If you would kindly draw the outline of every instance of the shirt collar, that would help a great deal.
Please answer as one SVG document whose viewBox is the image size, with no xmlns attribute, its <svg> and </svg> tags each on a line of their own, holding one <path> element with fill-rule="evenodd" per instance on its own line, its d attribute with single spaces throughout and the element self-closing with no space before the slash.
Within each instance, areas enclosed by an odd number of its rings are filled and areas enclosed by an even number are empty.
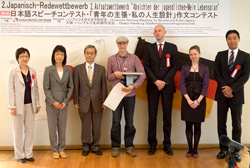
<svg viewBox="0 0 250 168">
<path fill-rule="evenodd" d="M 127 50 L 126 55 L 127 56 L 123 57 L 122 57 L 118 51 L 117 56 L 122 58 L 126 58 L 129 54 Z"/>
<path fill-rule="evenodd" d="M 159 44 L 162 44 L 162 48 L 164 46 L 165 42 L 164 40 L 162 43 L 159 43 L 157 40 L 156 44 L 157 42 L 157 46 L 159 46 Z"/>
<path fill-rule="evenodd" d="M 87 61 L 86 63 L 86 67 L 88 70 L 88 66 L 91 65 L 92 69 L 94 69 L 94 63 L 95 65 L 94 61 L 92 64 L 89 64 Z"/>
<path fill-rule="evenodd" d="M 228 52 L 229 56 L 231 53 L 231 51 L 233 51 L 235 56 L 237 55 L 239 48 L 237 48 L 234 50 L 229 49 Z"/>
</svg>

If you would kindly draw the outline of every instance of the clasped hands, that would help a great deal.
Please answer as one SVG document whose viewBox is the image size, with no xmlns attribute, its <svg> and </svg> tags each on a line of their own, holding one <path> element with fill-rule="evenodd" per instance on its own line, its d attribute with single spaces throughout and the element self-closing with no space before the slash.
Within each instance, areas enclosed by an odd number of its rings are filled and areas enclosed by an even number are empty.
<svg viewBox="0 0 250 168">
<path fill-rule="evenodd" d="M 60 104 L 59 102 L 54 102 L 53 105 L 56 109 L 63 109 L 67 106 L 66 105 L 64 102 Z"/>
<path fill-rule="evenodd" d="M 159 91 L 160 91 L 164 88 L 166 83 L 164 81 L 160 80 L 156 80 L 155 83 L 155 84 L 157 87 Z"/>
<path fill-rule="evenodd" d="M 188 102 L 188 104 L 189 104 L 191 108 L 196 109 L 199 105 L 199 104 L 198 100 L 196 100 L 192 101 L 191 98 Z"/>
<path fill-rule="evenodd" d="M 232 88 L 228 86 L 224 86 L 222 87 L 221 87 L 223 95 L 227 98 L 232 98 L 233 96 L 232 91 L 234 90 L 230 89 Z"/>
</svg>

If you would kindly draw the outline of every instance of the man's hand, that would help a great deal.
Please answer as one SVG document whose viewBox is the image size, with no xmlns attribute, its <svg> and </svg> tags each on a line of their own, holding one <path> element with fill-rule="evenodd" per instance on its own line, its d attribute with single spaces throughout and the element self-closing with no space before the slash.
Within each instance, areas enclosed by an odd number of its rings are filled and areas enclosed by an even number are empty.
<svg viewBox="0 0 250 168">
<path fill-rule="evenodd" d="M 157 87 L 160 92 L 165 86 L 165 82 L 161 80 L 157 80 L 156 79 L 155 84 Z"/>
<path fill-rule="evenodd" d="M 132 85 L 130 85 L 124 88 L 122 88 L 122 91 L 127 92 L 129 92 L 133 90 L 134 89 L 136 88 Z"/>
<path fill-rule="evenodd" d="M 103 111 L 104 109 L 105 111 L 106 107 L 103 103 L 102 108 Z"/>
<path fill-rule="evenodd" d="M 79 104 L 75 104 L 75 109 L 78 110 L 79 110 Z"/>
<path fill-rule="evenodd" d="M 116 77 L 117 78 L 122 79 L 126 78 L 122 75 L 122 72 L 120 71 L 115 71 L 114 73 Z"/>
<path fill-rule="evenodd" d="M 223 86 L 222 88 L 222 92 L 225 97 L 228 98 L 232 98 L 233 96 L 232 91 L 234 91 L 230 88 L 232 87 L 227 86 Z"/>
</svg>

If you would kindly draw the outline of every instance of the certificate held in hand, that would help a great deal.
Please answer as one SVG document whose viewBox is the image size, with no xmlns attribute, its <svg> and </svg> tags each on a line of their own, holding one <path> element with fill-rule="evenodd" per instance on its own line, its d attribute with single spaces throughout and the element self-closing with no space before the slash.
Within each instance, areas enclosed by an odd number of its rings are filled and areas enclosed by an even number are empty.
<svg viewBox="0 0 250 168">
<path fill-rule="evenodd" d="M 114 111 L 115 111 L 117 107 L 123 98 L 125 96 L 129 93 L 131 92 L 126 92 L 122 91 L 122 88 L 126 88 L 125 87 L 123 84 L 119 83 L 117 83 L 113 88 L 106 99 L 103 104 L 107 107 Z"/>
</svg>

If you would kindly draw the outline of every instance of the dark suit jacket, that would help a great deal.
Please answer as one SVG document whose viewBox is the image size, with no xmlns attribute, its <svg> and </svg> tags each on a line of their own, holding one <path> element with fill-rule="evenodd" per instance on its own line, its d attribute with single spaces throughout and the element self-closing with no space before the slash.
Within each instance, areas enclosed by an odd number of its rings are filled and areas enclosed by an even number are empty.
<svg viewBox="0 0 250 168">
<path fill-rule="evenodd" d="M 201 92 L 201 95 L 206 96 L 207 94 L 209 83 L 209 71 L 208 66 L 207 66 L 203 64 L 199 63 L 199 73 L 201 77 L 203 80 L 203 84 Z M 183 95 L 187 94 L 186 83 L 186 79 L 188 76 L 190 72 L 191 67 L 191 63 L 187 64 L 186 64 L 182 66 L 180 81 L 180 87 L 182 96 Z"/>
<path fill-rule="evenodd" d="M 233 69 L 235 69 L 236 65 L 240 65 L 242 67 L 241 68 L 238 72 L 234 78 L 230 76 L 231 72 L 229 71 L 228 62 L 228 50 L 223 51 L 219 52 L 218 53 L 215 60 L 215 78 L 218 84 L 216 95 L 216 100 L 222 102 L 226 99 L 223 94 L 221 88 L 221 87 L 225 86 L 229 86 L 231 87 L 233 91 L 233 95 L 232 102 L 236 104 L 244 104 L 244 85 L 247 81 L 249 79 L 250 69 L 250 55 L 247 53 L 243 51 L 239 50 L 235 61 Z"/>
<path fill-rule="evenodd" d="M 82 63 L 84 64 L 77 65 L 74 69 L 74 104 L 79 104 L 79 112 L 82 112 L 87 113 L 92 103 L 92 107 L 95 112 L 101 112 L 102 110 L 102 105 L 105 100 L 107 96 L 107 87 L 105 75 L 105 69 L 103 66 L 96 64 L 94 66 L 94 70 L 92 83 L 90 86 L 89 82 L 86 69 L 86 63 Z"/>
<path fill-rule="evenodd" d="M 70 102 L 72 93 L 73 91 L 73 84 L 72 71 L 70 67 L 64 66 L 63 67 L 63 74 L 62 79 L 60 79 L 56 68 L 56 65 L 52 65 L 45 68 L 43 83 L 43 87 L 46 98 L 45 102 L 51 105 L 55 102 L 59 102 L 60 103 L 65 102 L 63 103 L 68 104 Z"/>
<path fill-rule="evenodd" d="M 174 79 L 177 69 L 178 56 L 177 55 L 178 51 L 177 50 L 177 46 L 171 43 L 165 42 L 163 50 L 161 59 L 160 59 L 158 50 L 157 45 L 157 43 L 151 44 L 146 47 L 143 57 L 143 62 L 146 73 L 148 78 L 147 89 L 147 93 L 150 94 L 154 94 L 158 92 L 157 86 L 153 83 L 157 80 L 161 80 L 165 81 L 166 85 L 162 90 L 162 94 L 169 93 L 173 93 L 176 91 Z M 170 56 L 170 63 L 171 67 L 166 67 L 166 59 L 165 55 L 167 54 L 171 55 Z"/>
</svg>

